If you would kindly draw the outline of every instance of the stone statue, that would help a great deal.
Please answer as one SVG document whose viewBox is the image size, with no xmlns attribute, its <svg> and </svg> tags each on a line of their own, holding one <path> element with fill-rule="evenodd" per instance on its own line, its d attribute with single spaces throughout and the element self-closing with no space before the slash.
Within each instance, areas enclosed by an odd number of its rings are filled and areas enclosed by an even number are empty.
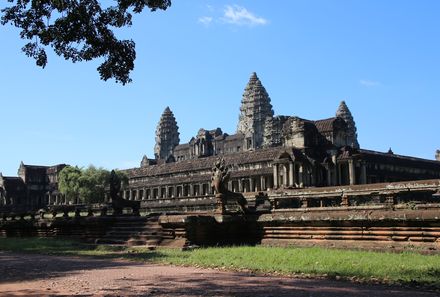
<svg viewBox="0 0 440 297">
<path fill-rule="evenodd" d="M 216 205 L 216 212 L 222 214 L 226 213 L 225 207 L 226 203 L 231 200 L 235 201 L 239 205 L 241 213 L 245 213 L 245 207 L 247 203 L 246 199 L 241 194 L 232 192 L 228 190 L 227 185 L 230 178 L 230 167 L 226 165 L 224 158 L 218 158 L 215 162 L 212 169 L 211 186 L 215 189 Z"/>
<path fill-rule="evenodd" d="M 230 176 L 229 167 L 225 165 L 225 160 L 222 158 L 218 158 L 216 161 L 212 170 L 211 184 L 214 189 L 216 194 L 226 194 L 228 190 L 227 189 L 227 184 L 229 180 Z"/>
<path fill-rule="evenodd" d="M 112 170 L 110 176 L 109 185 L 110 183 L 110 195 L 112 202 L 112 206 L 114 215 L 122 215 L 123 208 L 126 207 L 132 208 L 133 214 L 135 215 L 139 215 L 140 201 L 135 201 L 123 199 L 119 194 L 121 187 L 121 179 L 119 178 L 114 170 Z"/>
</svg>

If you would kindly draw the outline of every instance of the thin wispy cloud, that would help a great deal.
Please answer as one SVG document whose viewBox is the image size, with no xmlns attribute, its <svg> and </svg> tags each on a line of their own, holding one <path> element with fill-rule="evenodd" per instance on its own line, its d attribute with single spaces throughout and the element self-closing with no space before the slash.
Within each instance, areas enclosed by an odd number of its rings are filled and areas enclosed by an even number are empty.
<svg viewBox="0 0 440 297">
<path fill-rule="evenodd" d="M 213 20 L 213 18 L 208 16 L 202 16 L 204 17 L 200 17 L 198 20 L 198 22 L 206 26 L 208 26 Z"/>
<path fill-rule="evenodd" d="M 245 8 L 241 6 L 235 5 L 227 5 L 224 10 L 224 14 L 221 20 L 226 23 L 236 25 L 243 26 L 241 25 L 250 26 L 265 25 L 269 22 L 265 18 L 256 16 L 255 14 L 249 11 Z"/>
<path fill-rule="evenodd" d="M 362 85 L 367 87 L 371 87 L 380 86 L 381 84 L 381 83 L 377 81 L 367 80 L 362 79 L 358 82 Z"/>
<path fill-rule="evenodd" d="M 207 5 L 208 12 L 206 16 L 202 16 L 198 18 L 198 23 L 199 23 L 205 26 L 208 26 L 213 23 L 220 24 L 227 24 L 239 26 L 247 26 L 249 27 L 260 26 L 268 24 L 268 20 L 260 16 L 256 15 L 243 6 L 235 5 L 228 5 L 224 6 L 223 10 L 217 9 L 210 5 Z"/>
<path fill-rule="evenodd" d="M 207 6 L 206 4 L 206 8 L 211 12 L 213 12 L 215 10 L 213 6 L 208 4 Z"/>
</svg>

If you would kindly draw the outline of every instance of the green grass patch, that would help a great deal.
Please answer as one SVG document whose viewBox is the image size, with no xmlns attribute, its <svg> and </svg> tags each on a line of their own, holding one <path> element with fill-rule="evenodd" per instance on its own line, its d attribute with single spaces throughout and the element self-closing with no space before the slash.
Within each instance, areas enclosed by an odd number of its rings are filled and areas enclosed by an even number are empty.
<svg viewBox="0 0 440 297">
<path fill-rule="evenodd" d="M 227 270 L 251 271 L 257 273 L 288 275 L 299 275 L 322 276 L 332 278 L 354 279 L 366 281 L 377 281 L 386 283 L 415 284 L 440 288 L 440 255 L 423 255 L 410 252 L 398 253 L 388 253 L 342 250 L 319 248 L 303 248 L 251 247 L 229 247 L 197 249 L 189 251 L 162 249 L 151 251 L 145 248 L 133 248 L 85 245 L 74 241 L 54 239 L 20 238 L 0 239 L 0 250 L 5 250 L 17 252 L 34 252 L 50 254 L 67 255 L 113 257 L 120 257 L 137 261 L 148 261 L 158 263 L 215 268 L 219 268 Z"/>
</svg>

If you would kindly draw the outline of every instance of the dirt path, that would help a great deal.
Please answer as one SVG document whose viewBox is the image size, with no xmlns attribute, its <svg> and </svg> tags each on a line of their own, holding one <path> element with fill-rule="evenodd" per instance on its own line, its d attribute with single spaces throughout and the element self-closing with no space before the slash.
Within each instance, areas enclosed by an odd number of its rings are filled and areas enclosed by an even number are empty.
<svg viewBox="0 0 440 297">
<path fill-rule="evenodd" d="M 80 257 L 64 257 L 0 252 L 0 296 L 53 296 L 66 295 L 89 296 L 185 296 L 189 297 L 200 296 L 250 296 L 254 297 L 265 296 L 387 296 L 405 297 L 420 296 L 438 297 L 438 293 L 394 287 L 375 285 L 358 285 L 342 281 L 301 279 L 280 277 L 258 276 L 243 273 L 221 272 L 216 270 L 137 263 L 123 260 L 105 259 L 95 259 Z"/>
</svg>

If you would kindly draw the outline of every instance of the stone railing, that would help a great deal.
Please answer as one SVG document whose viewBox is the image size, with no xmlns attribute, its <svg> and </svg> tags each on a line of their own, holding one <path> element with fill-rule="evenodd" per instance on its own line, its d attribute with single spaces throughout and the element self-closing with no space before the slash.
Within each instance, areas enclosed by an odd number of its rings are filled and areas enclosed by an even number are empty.
<svg viewBox="0 0 440 297">
<path fill-rule="evenodd" d="M 387 208 L 391 207 L 396 208 L 438 208 L 440 205 L 440 180 L 426 180 L 422 181 L 415 181 L 361 185 L 343 186 L 316 188 L 278 190 L 267 193 L 273 209 L 300 208 L 320 208 L 343 207 L 372 207 Z"/>
</svg>

